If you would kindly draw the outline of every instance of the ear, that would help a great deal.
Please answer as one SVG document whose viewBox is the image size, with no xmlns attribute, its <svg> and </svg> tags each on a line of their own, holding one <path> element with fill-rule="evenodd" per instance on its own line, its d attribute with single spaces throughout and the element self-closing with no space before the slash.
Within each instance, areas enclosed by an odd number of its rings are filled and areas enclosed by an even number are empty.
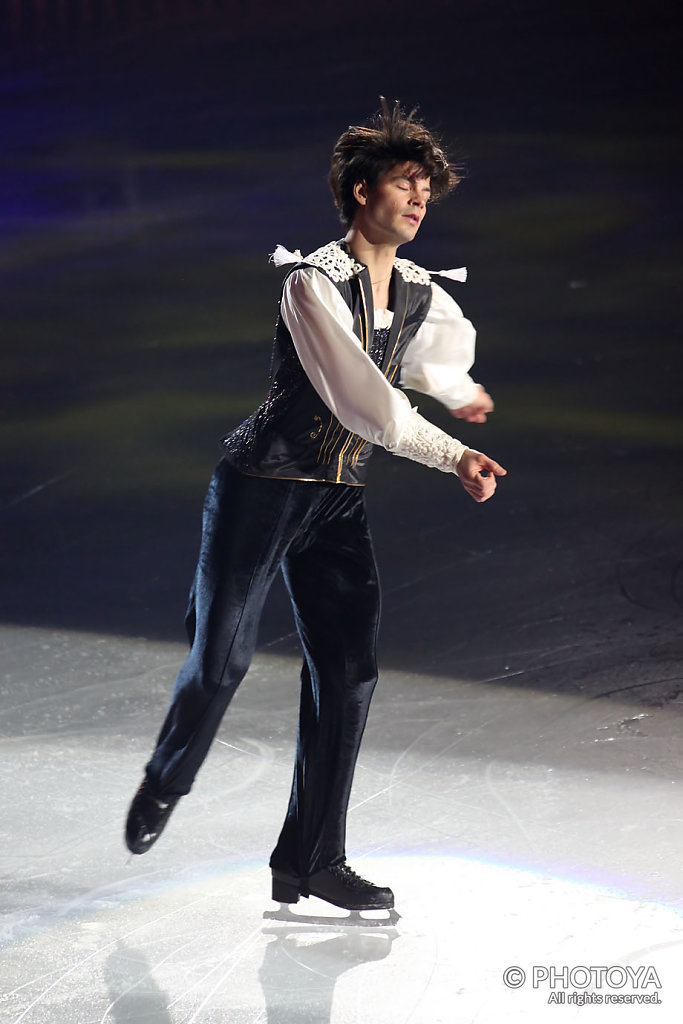
<svg viewBox="0 0 683 1024">
<path fill-rule="evenodd" d="M 353 187 L 353 195 L 357 202 L 362 206 L 366 205 L 368 192 L 367 185 L 365 181 L 356 182 Z"/>
</svg>

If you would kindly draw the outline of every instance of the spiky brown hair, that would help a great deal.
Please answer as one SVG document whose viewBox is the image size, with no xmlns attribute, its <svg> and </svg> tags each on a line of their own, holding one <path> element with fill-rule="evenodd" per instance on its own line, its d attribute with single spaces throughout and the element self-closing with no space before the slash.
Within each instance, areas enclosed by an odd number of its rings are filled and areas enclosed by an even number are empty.
<svg viewBox="0 0 683 1024">
<path fill-rule="evenodd" d="M 351 126 L 340 136 L 333 150 L 328 181 L 343 223 L 349 227 L 354 218 L 358 205 L 353 193 L 354 186 L 359 182 L 365 182 L 369 188 L 375 187 L 380 176 L 398 163 L 409 162 L 419 165 L 430 178 L 431 196 L 432 200 L 441 198 L 454 188 L 462 178 L 461 170 L 450 165 L 437 137 L 418 119 L 416 108 L 406 114 L 396 99 L 391 109 L 385 97 L 380 97 L 381 108 L 366 125 Z"/>
</svg>

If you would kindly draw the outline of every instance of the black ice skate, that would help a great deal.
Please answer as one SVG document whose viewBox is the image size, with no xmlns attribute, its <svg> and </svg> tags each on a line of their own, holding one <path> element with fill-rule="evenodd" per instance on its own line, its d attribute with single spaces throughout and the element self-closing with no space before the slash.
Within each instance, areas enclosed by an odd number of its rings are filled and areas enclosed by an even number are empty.
<svg viewBox="0 0 683 1024">
<path fill-rule="evenodd" d="M 394 894 L 390 888 L 377 886 L 356 874 L 346 863 L 342 862 L 317 872 L 307 879 L 297 879 L 273 869 L 272 876 L 272 898 L 281 903 L 289 904 L 298 902 L 300 897 L 315 896 L 343 909 L 353 911 L 383 909 L 390 909 L 394 907 Z"/>
<path fill-rule="evenodd" d="M 126 845 L 133 854 L 142 854 L 148 851 L 160 836 L 166 824 L 171 813 L 180 797 L 158 798 L 153 796 L 147 778 L 141 784 L 132 801 L 126 822 L 125 839 Z"/>
</svg>

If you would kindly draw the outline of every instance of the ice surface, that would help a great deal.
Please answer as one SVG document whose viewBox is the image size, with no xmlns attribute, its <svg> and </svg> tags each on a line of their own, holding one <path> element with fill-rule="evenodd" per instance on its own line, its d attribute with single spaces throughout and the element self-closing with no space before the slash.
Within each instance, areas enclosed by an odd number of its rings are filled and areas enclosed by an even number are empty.
<svg viewBox="0 0 683 1024">
<path fill-rule="evenodd" d="M 679 774 L 680 711 L 674 706 L 635 712 L 632 705 L 513 689 L 509 686 L 388 671 L 382 676 L 358 767 L 349 820 L 349 860 L 361 873 L 395 889 L 398 915 L 347 915 L 313 898 L 287 910 L 270 901 L 267 858 L 285 807 L 290 782 L 298 666 L 293 658 L 261 653 L 232 707 L 192 794 L 180 803 L 158 845 L 144 857 L 128 858 L 121 839 L 123 819 L 183 650 L 179 645 L 35 629 L 4 628 L 1 636 L 14 699 L 5 691 L 2 738 L 3 790 L 8 796 L 2 822 L 4 945 L 0 967 L 2 1024 L 187 1024 L 191 1022 L 377 1024 L 574 1020 L 582 1008 L 572 1004 L 548 1006 L 551 991 L 658 994 L 662 1004 L 632 1008 L 636 1020 L 678 1021 L 683 990 L 679 964 L 683 943 Z M 533 968 L 615 967 L 656 968 L 647 987 L 583 985 L 582 975 L 533 985 Z M 504 971 L 519 966 L 528 978 L 519 989 L 505 987 Z M 600 1020 L 623 1019 L 625 1006 L 601 1005 Z"/>
</svg>

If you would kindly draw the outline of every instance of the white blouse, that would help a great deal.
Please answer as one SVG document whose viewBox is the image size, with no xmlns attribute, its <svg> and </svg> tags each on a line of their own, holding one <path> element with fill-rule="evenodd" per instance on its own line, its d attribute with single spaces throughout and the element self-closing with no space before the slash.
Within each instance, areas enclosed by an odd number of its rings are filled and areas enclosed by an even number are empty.
<svg viewBox="0 0 683 1024">
<path fill-rule="evenodd" d="M 395 454 L 405 456 L 447 472 L 455 472 L 459 459 L 467 447 L 423 418 L 411 405 L 406 395 L 391 385 L 362 347 L 352 328 L 352 312 L 330 279 L 314 267 L 305 267 L 290 274 L 285 283 L 280 310 L 303 367 L 312 385 L 333 414 L 347 429 Z M 439 285 L 432 283 L 432 303 L 426 319 L 408 346 L 402 361 L 401 385 L 431 395 L 452 410 L 469 404 L 479 391 L 468 373 L 474 358 L 475 330 L 454 301 Z"/>
</svg>

